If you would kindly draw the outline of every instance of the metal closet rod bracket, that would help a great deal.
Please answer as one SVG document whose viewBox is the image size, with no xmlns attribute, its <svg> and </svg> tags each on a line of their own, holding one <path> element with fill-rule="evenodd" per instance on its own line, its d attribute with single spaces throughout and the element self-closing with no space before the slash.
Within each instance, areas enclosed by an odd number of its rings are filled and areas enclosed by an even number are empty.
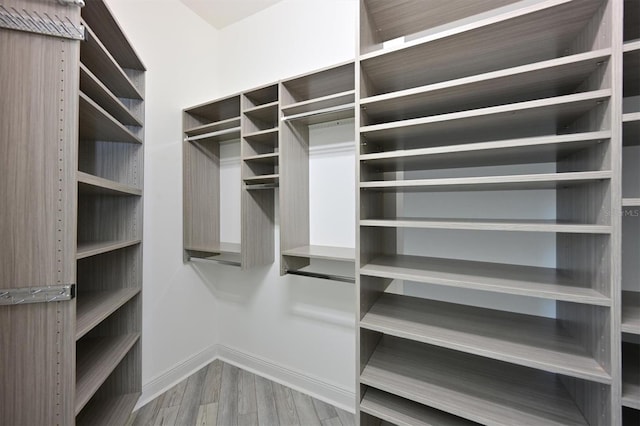
<svg viewBox="0 0 640 426">
<path fill-rule="evenodd" d="M 76 284 L 67 284 L 65 285 L 38 287 L 32 287 L 12 289 L 4 289 L 0 290 L 0 305 L 12 305 L 38 303 L 43 303 L 72 300 L 76 295 Z"/>
<path fill-rule="evenodd" d="M 320 273 L 303 271 L 297 270 L 286 270 L 285 273 L 293 275 L 303 276 L 308 277 L 324 279 L 335 281 L 351 283 L 355 283 L 355 278 L 344 276 L 329 274 Z"/>
<path fill-rule="evenodd" d="M 69 6 L 75 6 L 84 7 L 85 5 L 85 1 L 83 0 L 56 0 L 59 2 L 58 3 Z"/>
<path fill-rule="evenodd" d="M 228 265 L 232 266 L 241 267 L 241 262 L 227 260 L 211 258 L 205 258 L 189 256 L 187 261 L 199 263 L 197 262 L 210 263 L 216 263 L 224 265 Z"/>
</svg>

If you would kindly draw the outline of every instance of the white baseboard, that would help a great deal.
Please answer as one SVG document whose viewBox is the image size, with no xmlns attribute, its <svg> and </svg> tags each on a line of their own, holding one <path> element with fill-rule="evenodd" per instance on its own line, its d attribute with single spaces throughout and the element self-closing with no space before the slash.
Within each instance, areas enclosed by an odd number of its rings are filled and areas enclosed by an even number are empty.
<svg viewBox="0 0 640 426">
<path fill-rule="evenodd" d="M 352 413 L 355 413 L 355 393 L 349 390 L 323 380 L 292 369 L 254 355 L 245 353 L 236 349 L 217 344 L 205 349 L 167 371 L 157 376 L 142 387 L 142 394 L 135 408 L 136 410 L 160 395 L 206 365 L 218 359 L 306 394 Z"/>
</svg>

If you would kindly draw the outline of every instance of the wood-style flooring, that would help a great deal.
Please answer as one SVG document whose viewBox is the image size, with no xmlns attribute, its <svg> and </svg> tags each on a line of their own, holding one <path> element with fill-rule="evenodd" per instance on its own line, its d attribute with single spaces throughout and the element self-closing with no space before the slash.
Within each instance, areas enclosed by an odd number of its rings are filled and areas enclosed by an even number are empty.
<svg viewBox="0 0 640 426">
<path fill-rule="evenodd" d="M 216 360 L 133 413 L 128 423 L 130 425 L 165 425 L 188 426 L 195 425 L 228 426 L 273 426 L 278 425 L 321 426 L 355 426 L 354 415 L 338 408 L 304 394 L 221 361 Z"/>
</svg>

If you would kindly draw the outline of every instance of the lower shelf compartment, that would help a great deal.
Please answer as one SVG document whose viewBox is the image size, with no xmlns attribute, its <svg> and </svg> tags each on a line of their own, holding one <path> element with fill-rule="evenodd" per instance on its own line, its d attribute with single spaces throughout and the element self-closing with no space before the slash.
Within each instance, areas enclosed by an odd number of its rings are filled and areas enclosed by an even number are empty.
<svg viewBox="0 0 640 426">
<path fill-rule="evenodd" d="M 557 375 L 436 347 L 384 335 L 361 373 L 361 383 L 466 419 L 488 425 L 588 425 L 587 421 L 559 379 Z"/>
<path fill-rule="evenodd" d="M 374 388 L 368 388 L 366 391 L 360 404 L 361 411 L 384 421 L 401 426 L 471 426 L 478 424 L 423 405 L 379 390 Z"/>
<path fill-rule="evenodd" d="M 623 343 L 623 355 L 622 378 L 622 406 L 630 408 L 640 410 L 640 345 L 632 343 Z"/>
<path fill-rule="evenodd" d="M 76 354 L 76 391 L 75 412 L 76 416 L 85 406 L 100 387 L 127 354 L 140 337 L 140 333 L 132 333 L 123 335 L 97 338 L 86 338 L 81 340 L 77 343 Z"/>
<path fill-rule="evenodd" d="M 109 291 L 94 291 L 86 292 L 78 296 L 77 301 L 76 326 L 76 339 L 79 339 L 91 330 L 95 326 L 110 315 L 140 292 L 141 288 L 123 288 Z"/>
<path fill-rule="evenodd" d="M 90 402 L 80 413 L 76 418 L 76 425 L 80 426 L 83 425 L 94 426 L 105 425 L 124 425 L 126 424 L 141 394 L 139 393 L 130 393 L 111 398 L 98 400 Z"/>
<path fill-rule="evenodd" d="M 308 246 L 302 246 L 283 251 L 281 255 L 288 256 L 301 257 L 313 259 L 322 259 L 339 261 L 354 262 L 355 260 L 355 249 L 346 247 L 323 246 L 315 245 L 310 245 Z"/>
</svg>

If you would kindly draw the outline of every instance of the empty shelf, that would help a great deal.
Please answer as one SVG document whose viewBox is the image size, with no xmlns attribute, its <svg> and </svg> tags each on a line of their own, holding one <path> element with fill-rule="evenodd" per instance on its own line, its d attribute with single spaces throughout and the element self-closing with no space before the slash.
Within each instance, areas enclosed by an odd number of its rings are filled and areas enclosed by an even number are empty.
<svg viewBox="0 0 640 426">
<path fill-rule="evenodd" d="M 385 93 L 500 69 L 553 58 L 561 51 L 568 48 L 601 5 L 600 0 L 572 1 L 548 0 L 534 3 L 522 2 L 523 6 L 500 14 L 495 14 L 455 27 L 448 26 L 441 31 L 432 32 L 421 37 L 415 37 L 401 45 L 362 55 L 360 59 L 362 68 L 377 93 Z"/>
<path fill-rule="evenodd" d="M 352 103 L 355 102 L 355 90 L 348 90 L 348 91 L 332 94 L 318 98 L 312 99 L 283 106 L 281 108 L 283 115 L 290 116 L 305 113 L 310 113 L 316 111 Z"/>
<path fill-rule="evenodd" d="M 623 198 L 622 203 L 623 207 L 635 207 L 640 206 L 640 198 Z"/>
<path fill-rule="evenodd" d="M 81 63 L 80 66 L 80 90 L 104 109 L 123 125 L 142 126 L 142 122 L 115 96 L 109 90 L 98 78 Z"/>
<path fill-rule="evenodd" d="M 624 43 L 623 70 L 623 96 L 625 97 L 636 96 L 640 94 L 640 80 L 638 76 L 640 73 L 640 40 L 638 40 Z"/>
<path fill-rule="evenodd" d="M 326 246 L 311 245 L 309 246 L 303 246 L 282 251 L 282 255 L 308 258 L 313 259 L 313 258 L 330 260 L 355 262 L 355 249 L 353 248 Z"/>
<path fill-rule="evenodd" d="M 84 425 L 93 426 L 126 425 L 140 396 L 140 393 L 131 393 L 129 394 L 120 395 L 106 399 L 101 399 L 89 402 L 85 408 L 76 418 L 76 424 L 80 426 Z"/>
<path fill-rule="evenodd" d="M 193 246 L 185 247 L 185 250 L 199 252 L 207 253 L 228 254 L 241 254 L 241 243 L 235 243 L 221 242 L 216 245 L 213 245 L 205 247 L 197 247 Z"/>
<path fill-rule="evenodd" d="M 297 102 L 302 102 L 321 98 L 335 94 L 353 90 L 355 86 L 354 79 L 355 79 L 354 62 L 352 61 L 341 65 L 333 66 L 307 74 L 289 79 L 281 83 L 285 93 L 289 93 L 290 97 L 285 95 L 282 100 L 290 98 Z"/>
<path fill-rule="evenodd" d="M 624 291 L 622 293 L 622 305 L 621 328 L 622 332 L 640 335 L 640 292 Z"/>
<path fill-rule="evenodd" d="M 142 140 L 114 118 L 101 107 L 83 93 L 79 92 L 79 136 L 80 140 L 101 141 L 120 142 L 142 144 Z"/>
<path fill-rule="evenodd" d="M 360 273 L 367 276 L 420 282 L 438 285 L 534 297 L 578 303 L 606 306 L 611 306 L 611 300 L 604 295 L 587 286 L 590 283 L 578 283 L 556 269 L 463 260 L 447 259 L 402 255 L 389 255 L 375 258 L 361 267 Z"/>
<path fill-rule="evenodd" d="M 233 129 L 240 129 L 240 117 L 234 117 L 229 119 L 207 124 L 201 125 L 187 129 L 183 132 L 188 136 L 195 136 L 217 132 L 222 130 Z"/>
<path fill-rule="evenodd" d="M 260 105 L 243 111 L 244 115 L 252 119 L 256 119 L 268 123 L 273 123 L 274 126 L 277 126 L 278 109 L 279 101 L 275 101 L 267 104 Z"/>
<path fill-rule="evenodd" d="M 362 383 L 467 419 L 488 425 L 587 425 L 586 421 L 570 395 L 554 374 L 422 344 L 388 336 L 384 336 L 364 367 L 360 377 Z"/>
<path fill-rule="evenodd" d="M 278 128 L 268 129 L 249 133 L 242 136 L 248 141 L 268 144 L 272 146 L 277 146 L 278 142 Z"/>
<path fill-rule="evenodd" d="M 411 180 L 391 181 L 378 181 L 360 182 L 360 189 L 396 191 L 423 191 L 427 192 L 448 191 L 496 191 L 500 190 L 551 189 L 561 188 L 575 185 L 592 183 L 598 181 L 611 179 L 612 173 L 608 171 L 591 172 L 557 173 L 524 175 L 492 176 Z"/>
<path fill-rule="evenodd" d="M 243 158 L 243 161 L 248 162 L 256 163 L 267 164 L 277 165 L 278 161 L 279 155 L 278 153 L 268 153 L 266 154 L 261 154 Z"/>
<path fill-rule="evenodd" d="M 243 178 L 244 182 L 248 185 L 252 184 L 273 183 L 277 183 L 278 181 L 279 175 L 277 174 L 270 174 L 268 175 L 262 175 L 258 176 L 246 177 Z"/>
<path fill-rule="evenodd" d="M 75 414 L 78 414 L 139 339 L 140 333 L 132 333 L 130 334 L 110 337 L 92 338 L 87 338 L 80 340 L 77 344 L 76 354 L 77 358 L 76 363 L 76 391 Z"/>
<path fill-rule="evenodd" d="M 381 296 L 364 316 L 360 323 L 360 327 L 391 335 L 511 363 L 607 384 L 612 382 L 611 376 L 587 352 L 574 337 L 553 319 L 513 313 L 443 302 L 385 293 Z"/>
<path fill-rule="evenodd" d="M 611 49 L 599 50 L 483 74 L 385 94 L 362 99 L 361 104 L 368 120 L 373 122 L 390 121 L 478 108 L 510 103 L 520 100 L 528 100 L 571 93 L 606 61 L 611 54 Z"/>
<path fill-rule="evenodd" d="M 233 140 L 240 138 L 240 127 L 227 128 L 229 129 L 217 130 L 212 132 L 199 134 L 194 136 L 189 136 L 185 139 L 190 142 L 197 142 L 201 143 L 208 142 L 218 143 Z"/>
<path fill-rule="evenodd" d="M 142 196 L 142 190 L 137 188 L 126 185 L 106 179 L 86 173 L 78 171 L 77 174 L 77 180 L 79 184 L 79 194 L 92 194 L 115 195 L 127 195 Z"/>
<path fill-rule="evenodd" d="M 94 327 L 130 300 L 142 290 L 139 288 L 124 288 L 107 291 L 101 291 L 83 292 L 77 296 L 76 327 L 76 340 L 82 337 Z"/>
<path fill-rule="evenodd" d="M 622 381 L 622 404 L 623 406 L 640 410 L 640 345 L 633 343 L 623 343 L 623 348 Z"/>
<path fill-rule="evenodd" d="M 503 134 L 510 135 L 515 127 L 517 132 L 528 130 L 535 131 L 536 126 L 552 123 L 559 125 L 565 122 L 572 121 L 596 107 L 600 103 L 608 99 L 611 94 L 611 89 L 601 90 L 484 108 L 412 119 L 361 127 L 361 133 L 367 142 L 381 142 L 388 143 L 394 140 L 404 140 L 418 137 L 422 140 L 439 137 L 464 134 L 466 138 L 479 138 L 486 137 L 493 139 L 498 135 Z"/>
<path fill-rule="evenodd" d="M 435 229 L 463 230 L 502 231 L 525 232 L 575 233 L 588 234 L 611 234 L 611 225 L 581 224 L 553 220 L 511 219 L 451 219 L 429 218 L 394 218 L 392 219 L 368 219 L 360 220 L 360 226 L 377 227 L 406 228 Z"/>
<path fill-rule="evenodd" d="M 560 157 L 594 146 L 611 138 L 611 131 L 592 132 L 505 140 L 488 142 L 452 145 L 371 153 L 360 155 L 360 161 L 366 165 L 370 165 L 390 171 L 399 170 L 417 170 L 517 164 L 556 162 Z"/>
<path fill-rule="evenodd" d="M 631 146 L 640 144 L 640 112 L 624 113 L 623 116 L 623 143 L 627 146 Z"/>
<path fill-rule="evenodd" d="M 121 68 L 120 66 L 89 27 L 86 27 L 86 41 L 80 44 L 80 54 L 82 63 L 117 97 L 122 98 L 129 98 L 142 100 L 143 98 L 140 92 Z"/>
<path fill-rule="evenodd" d="M 349 103 L 341 105 L 329 107 L 322 109 L 310 111 L 282 117 L 282 120 L 286 122 L 288 121 L 300 123 L 307 125 L 310 125 L 352 118 L 355 116 L 355 103 Z"/>
<path fill-rule="evenodd" d="M 78 243 L 76 258 L 77 260 L 101 254 L 139 244 L 142 240 L 138 239 L 133 239 L 131 240 L 119 240 L 115 241 L 93 242 Z"/>
<path fill-rule="evenodd" d="M 400 397 L 370 387 L 366 391 L 360 403 L 360 410 L 382 420 L 390 422 L 395 425 L 406 426 L 468 426 L 477 425 L 477 423 L 472 422 Z"/>
</svg>

